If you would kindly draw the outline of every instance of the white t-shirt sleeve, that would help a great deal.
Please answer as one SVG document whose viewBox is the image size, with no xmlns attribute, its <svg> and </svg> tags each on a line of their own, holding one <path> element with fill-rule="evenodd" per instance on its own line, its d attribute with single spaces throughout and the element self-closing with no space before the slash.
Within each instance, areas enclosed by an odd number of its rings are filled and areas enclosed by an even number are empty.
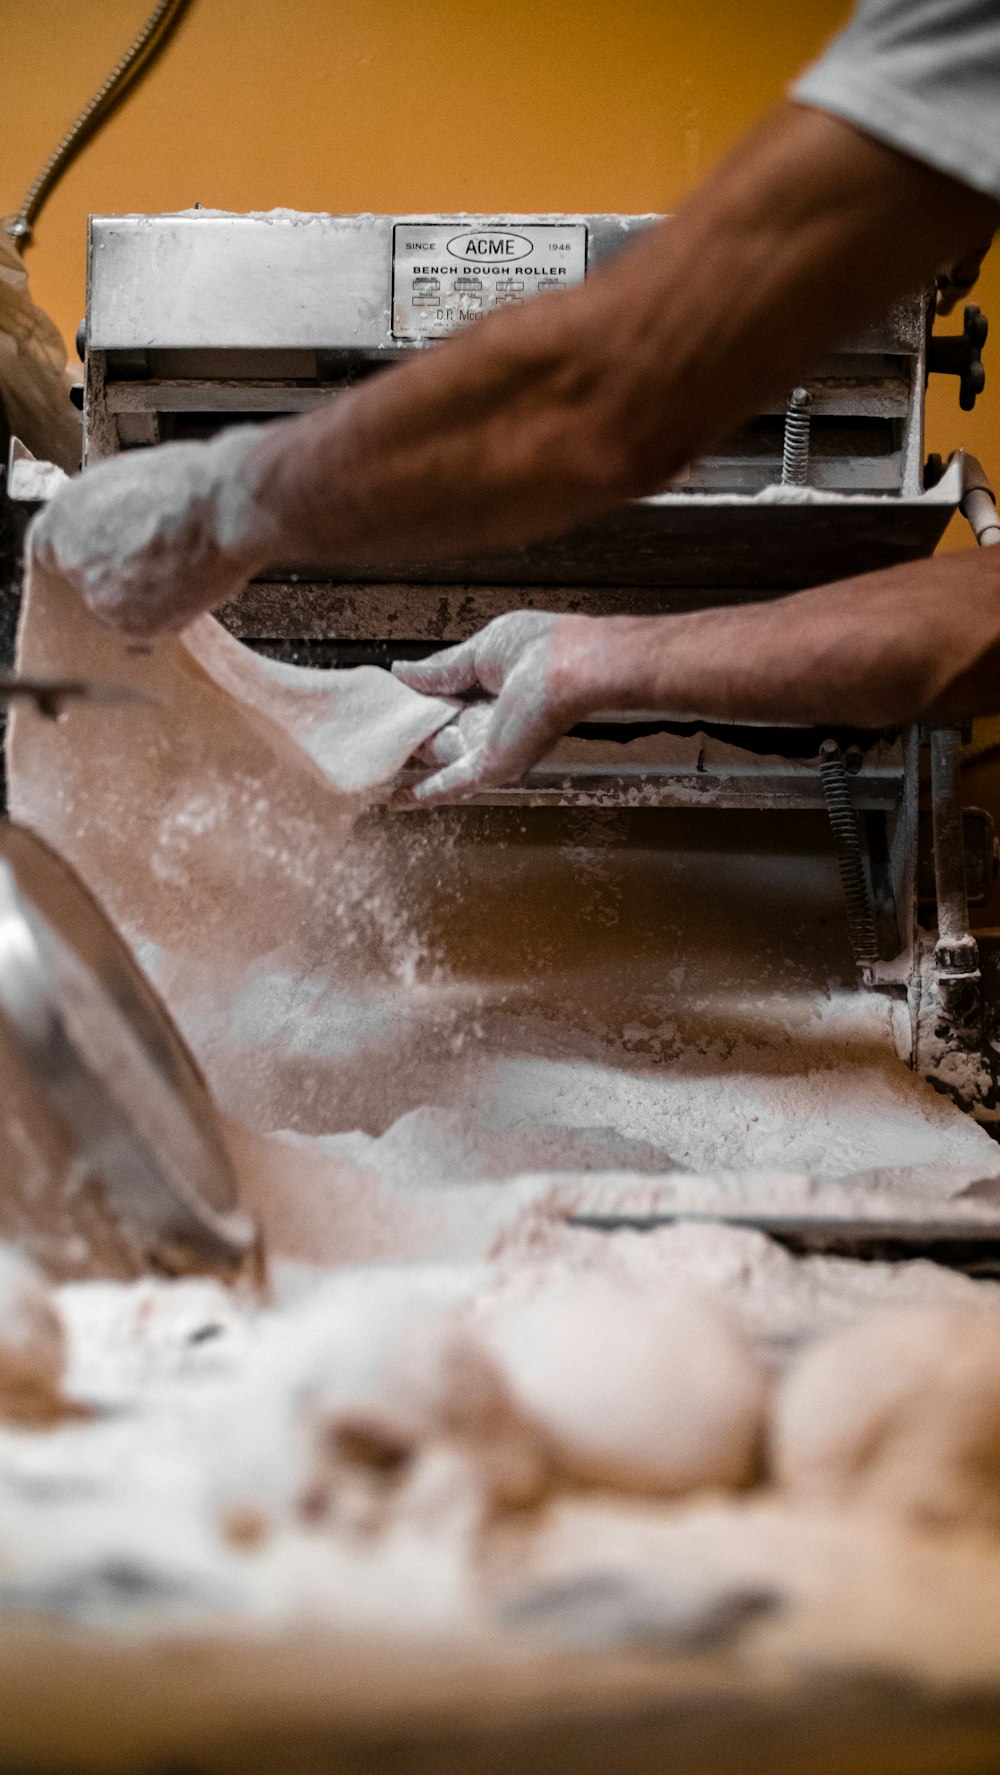
<svg viewBox="0 0 1000 1775">
<path fill-rule="evenodd" d="M 791 88 L 792 99 L 841 116 L 877 138 L 975 188 L 1000 198 L 1000 0 L 861 0 L 849 24 Z"/>
</svg>

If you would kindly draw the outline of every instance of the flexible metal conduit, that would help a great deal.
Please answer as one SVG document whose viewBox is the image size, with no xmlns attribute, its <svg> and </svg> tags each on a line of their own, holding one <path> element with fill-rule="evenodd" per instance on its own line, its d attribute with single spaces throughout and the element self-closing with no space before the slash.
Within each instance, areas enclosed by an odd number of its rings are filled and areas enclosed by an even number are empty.
<svg viewBox="0 0 1000 1775">
<path fill-rule="evenodd" d="M 34 225 L 45 203 L 85 145 L 126 95 L 150 69 L 192 0 L 160 0 L 125 52 L 67 131 L 31 185 L 17 213 L 6 225 L 21 253 L 31 241 Z"/>
</svg>

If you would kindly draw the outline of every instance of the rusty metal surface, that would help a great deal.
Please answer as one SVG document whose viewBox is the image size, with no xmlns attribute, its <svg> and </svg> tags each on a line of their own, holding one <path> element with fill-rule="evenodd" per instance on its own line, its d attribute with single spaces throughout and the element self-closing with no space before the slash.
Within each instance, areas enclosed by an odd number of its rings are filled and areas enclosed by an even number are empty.
<svg viewBox="0 0 1000 1775">
<path fill-rule="evenodd" d="M 672 596 L 698 589 L 702 606 L 706 591 L 733 594 L 713 601 L 739 601 L 746 592 L 758 597 L 835 581 L 932 554 L 962 496 L 962 463 L 958 459 L 933 491 L 915 498 L 779 499 L 675 493 L 632 502 L 549 541 L 515 550 L 495 551 L 447 563 L 407 560 L 367 572 L 333 561 L 298 572 L 299 583 L 326 581 L 334 585 L 509 587 L 521 592 L 597 588 L 609 594 L 609 609 L 629 610 L 636 587 L 663 591 L 662 609 L 677 608 Z M 295 563 L 275 566 L 270 578 L 296 583 Z"/>
<path fill-rule="evenodd" d="M 792 591 L 921 558 L 933 551 L 955 508 L 951 502 L 923 500 L 777 507 L 752 501 L 711 507 L 677 496 L 669 505 L 642 503 L 543 546 L 446 565 L 406 563 L 367 578 L 332 563 L 328 570 L 275 567 L 273 577 L 255 580 L 241 597 L 223 609 L 222 618 L 238 636 L 272 636 L 450 640 L 463 637 L 512 606 L 596 614 L 659 614 L 771 598 Z"/>
</svg>

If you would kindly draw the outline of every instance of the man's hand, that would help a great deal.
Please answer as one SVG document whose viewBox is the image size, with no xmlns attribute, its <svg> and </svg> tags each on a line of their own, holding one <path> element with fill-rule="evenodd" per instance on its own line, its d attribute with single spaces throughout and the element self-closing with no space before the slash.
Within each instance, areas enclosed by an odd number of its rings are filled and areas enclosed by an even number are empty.
<svg viewBox="0 0 1000 1775">
<path fill-rule="evenodd" d="M 261 427 L 243 427 L 228 431 L 209 443 L 179 443 L 125 453 L 67 482 L 33 522 L 28 543 L 42 566 L 56 572 L 74 585 L 96 617 L 134 637 L 146 640 L 160 631 L 180 629 L 201 612 L 228 601 L 265 564 L 278 539 L 272 521 L 256 496 L 255 478 L 246 461 L 261 434 Z"/>
<path fill-rule="evenodd" d="M 395 662 L 392 671 L 400 681 L 425 694 L 451 696 L 479 690 L 497 699 L 490 705 L 474 705 L 425 749 L 425 755 L 445 767 L 412 789 L 412 798 L 423 805 L 468 798 L 484 788 L 518 781 L 586 711 L 584 684 L 576 666 L 577 642 L 591 626 L 589 619 L 526 611 L 500 616 L 471 638 L 419 662 Z"/>
<path fill-rule="evenodd" d="M 586 617 L 517 612 L 500 617 L 467 641 L 418 663 L 397 663 L 392 670 L 408 685 L 427 694 L 452 695 L 483 690 L 496 700 L 473 702 L 421 752 L 438 771 L 411 792 L 420 805 L 467 798 L 482 789 L 518 781 L 558 738 L 588 716 L 603 710 L 663 711 L 665 720 L 881 728 L 925 718 L 952 723 L 1000 709 L 1000 548 L 941 555 L 767 601 L 655 616 Z"/>
</svg>

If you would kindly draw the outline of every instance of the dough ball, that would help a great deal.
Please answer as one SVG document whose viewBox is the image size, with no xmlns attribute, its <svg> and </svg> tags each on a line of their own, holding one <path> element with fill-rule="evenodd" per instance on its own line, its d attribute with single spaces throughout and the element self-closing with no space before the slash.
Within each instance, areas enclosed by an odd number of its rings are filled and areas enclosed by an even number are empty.
<svg viewBox="0 0 1000 1775">
<path fill-rule="evenodd" d="M 67 1359 L 67 1338 L 52 1290 L 32 1264 L 8 1246 L 0 1245 L 0 1419 L 17 1422 L 49 1421 L 60 1413 L 62 1381 Z"/>
<path fill-rule="evenodd" d="M 522 1502 L 537 1495 L 545 1479 L 534 1426 L 524 1424 L 508 1397 L 494 1357 L 470 1332 L 464 1312 L 483 1280 L 480 1271 L 459 1266 L 375 1265 L 338 1274 L 295 1308 L 268 1316 L 259 1331 L 247 1377 L 231 1398 L 211 1481 L 225 1520 L 237 1523 L 236 1538 L 249 1542 L 257 1531 L 257 1514 L 271 1523 L 297 1511 L 315 1521 L 383 1521 L 430 1450 L 451 1450 L 476 1472 L 485 1506 Z"/>
<path fill-rule="evenodd" d="M 485 1332 L 513 1401 L 539 1429 L 561 1476 L 575 1482 L 638 1493 L 676 1495 L 707 1487 L 735 1488 L 750 1483 L 755 1475 L 763 1431 L 766 1395 L 763 1375 L 747 1346 L 721 1313 L 700 1296 L 684 1291 L 637 1293 L 603 1279 L 580 1276 L 549 1284 L 542 1292 L 502 1309 Z"/>
<path fill-rule="evenodd" d="M 518 1507 L 538 1500 L 550 1479 L 547 1448 L 534 1423 L 526 1419 L 511 1396 L 493 1353 L 478 1339 L 459 1308 L 452 1307 L 411 1319 L 383 1352 L 383 1360 L 363 1394 L 333 1385 L 313 1396 L 307 1408 L 311 1439 L 319 1457 L 306 1493 L 311 1514 L 325 1514 L 350 1477 L 381 1478 L 391 1484 L 409 1476 L 418 1461 L 432 1446 L 460 1453 L 466 1470 L 476 1473 L 484 1508 Z"/>
<path fill-rule="evenodd" d="M 954 1305 L 875 1314 L 807 1349 L 786 1375 L 776 1402 L 772 1448 L 774 1473 L 781 1484 L 801 1496 L 834 1499 L 894 1510 L 930 1524 L 978 1523 L 1000 1528 L 1000 1311 Z"/>
</svg>

